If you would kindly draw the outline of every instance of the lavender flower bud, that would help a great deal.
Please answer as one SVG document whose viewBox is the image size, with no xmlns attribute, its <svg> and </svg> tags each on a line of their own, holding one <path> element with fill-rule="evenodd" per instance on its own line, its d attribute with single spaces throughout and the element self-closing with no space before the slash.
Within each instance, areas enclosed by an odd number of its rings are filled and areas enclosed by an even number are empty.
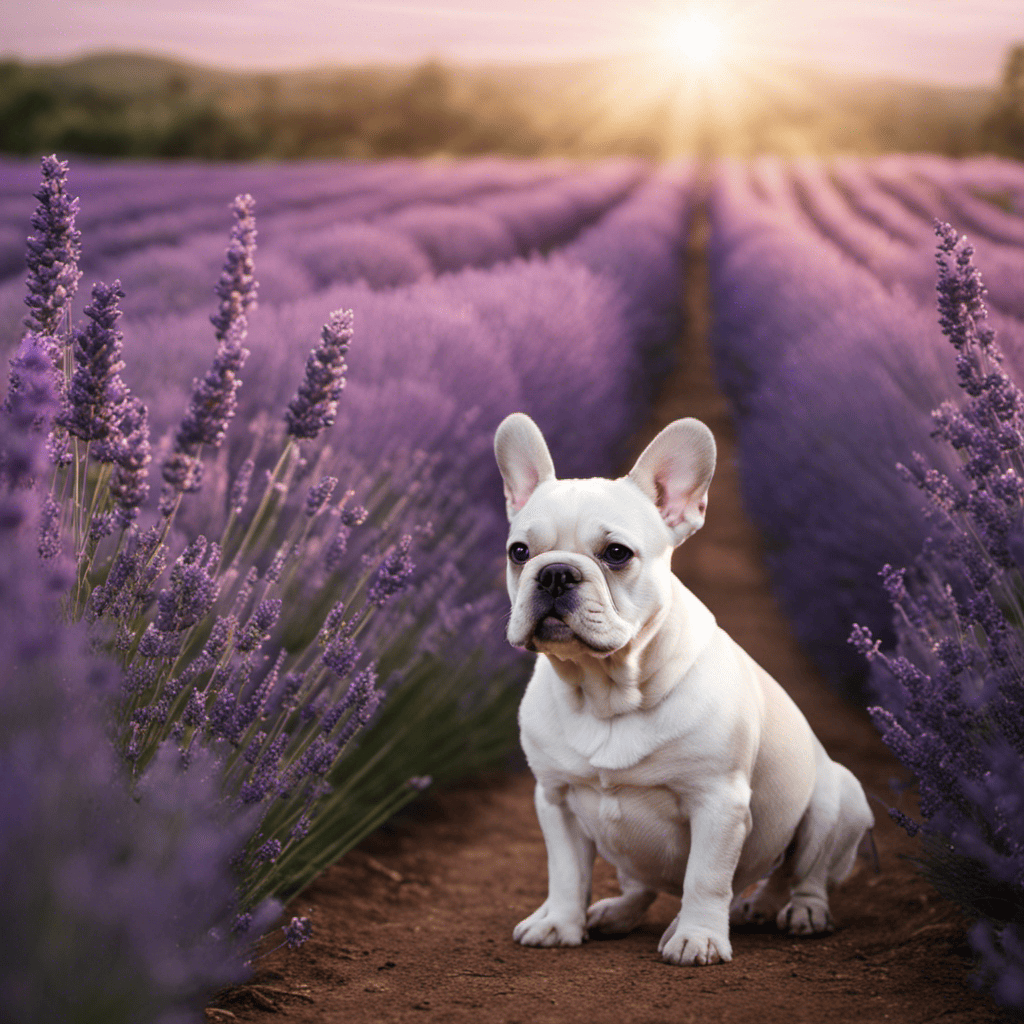
<svg viewBox="0 0 1024 1024">
<path fill-rule="evenodd" d="M 347 634 L 347 632 L 332 638 L 325 649 L 321 657 L 324 664 L 343 679 L 352 671 L 358 661 L 360 653 L 354 641 Z"/>
<path fill-rule="evenodd" d="M 44 559 L 51 559 L 57 557 L 62 551 L 60 523 L 61 508 L 52 497 L 48 496 L 44 499 L 40 512 L 39 540 L 38 549 L 40 557 Z"/>
<path fill-rule="evenodd" d="M 254 202 L 250 196 L 238 196 L 232 205 L 235 220 L 222 274 L 215 291 L 221 300 L 219 312 L 211 318 L 216 330 L 218 345 L 211 368 L 201 380 L 195 381 L 191 400 L 175 436 L 174 450 L 164 463 L 163 475 L 167 488 L 161 505 L 166 514 L 172 508 L 177 495 L 198 491 L 203 480 L 199 451 L 201 445 L 219 448 L 237 408 L 236 391 L 240 384 L 239 375 L 249 354 L 243 343 L 247 333 L 246 312 L 255 305 L 256 285 L 252 272 L 255 247 Z"/>
<path fill-rule="evenodd" d="M 368 601 L 381 608 L 389 599 L 407 589 L 410 577 L 415 567 L 409 553 L 412 537 L 407 534 L 400 541 L 385 557 L 382 562 L 367 596 Z"/>
<path fill-rule="evenodd" d="M 307 517 L 312 518 L 318 513 L 329 499 L 338 481 L 336 477 L 327 476 L 309 489 L 305 503 L 304 510 Z"/>
<path fill-rule="evenodd" d="M 41 158 L 42 184 L 34 196 L 40 202 L 30 222 L 37 233 L 27 239 L 27 257 L 28 271 L 26 304 L 31 308 L 24 325 L 31 331 L 57 338 L 81 276 L 77 263 L 80 253 L 80 234 L 74 227 L 79 205 L 78 199 L 69 197 L 65 190 L 68 164 L 52 155 Z M 50 356 L 63 355 L 59 350 Z M 60 369 L 54 358 L 55 369 Z"/>
<path fill-rule="evenodd" d="M 249 653 L 254 650 L 268 638 L 271 630 L 279 618 L 283 603 L 281 598 L 264 600 L 257 605 L 237 637 L 235 643 L 235 649 L 241 653 Z"/>
<path fill-rule="evenodd" d="M 264 843 L 256 852 L 254 858 L 257 863 L 268 862 L 274 862 L 280 855 L 282 851 L 282 843 L 277 839 L 273 838 Z"/>
<path fill-rule="evenodd" d="M 311 819 L 308 815 L 304 815 L 297 820 L 290 833 L 290 838 L 297 841 L 305 837 L 308 833 L 312 823 Z"/>
<path fill-rule="evenodd" d="M 355 506 L 350 509 L 346 508 L 341 511 L 341 520 L 344 525 L 348 527 L 352 527 L 360 525 L 365 521 L 368 515 L 368 510 L 362 506 Z"/>
<path fill-rule="evenodd" d="M 337 532 L 325 551 L 324 564 L 327 572 L 332 573 L 339 571 L 342 565 L 342 561 L 347 548 L 347 542 L 351 531 L 346 525 L 340 525 Z"/>
<path fill-rule="evenodd" d="M 339 310 L 332 313 L 323 329 L 321 342 L 310 354 L 307 360 L 305 377 L 285 414 L 288 434 L 294 437 L 310 439 L 318 436 L 321 431 L 334 423 L 338 400 L 345 383 L 346 364 L 344 360 L 352 335 L 353 314 L 351 310 Z"/>
<path fill-rule="evenodd" d="M 284 926 L 285 941 L 290 949 L 297 949 L 311 937 L 313 929 L 311 920 L 307 917 L 293 917 L 289 925 Z"/>
<path fill-rule="evenodd" d="M 87 442 L 111 440 L 113 446 L 118 440 L 110 436 L 118 430 L 120 408 L 127 396 L 127 389 L 119 377 L 119 371 L 125 367 L 121 359 L 122 336 L 115 326 L 121 315 L 118 303 L 124 296 L 119 280 L 110 285 L 95 284 L 92 291 L 92 303 L 83 310 L 90 321 L 86 326 L 75 331 L 72 339 L 73 353 L 76 366 L 67 394 L 66 406 L 55 421 L 71 434 Z M 106 448 L 99 448 L 96 453 L 100 461 L 113 461 Z"/>
<path fill-rule="evenodd" d="M 121 407 L 115 442 L 109 439 L 104 443 L 115 467 L 108 487 L 117 505 L 115 515 L 119 524 L 124 528 L 129 527 L 138 515 L 138 510 L 149 493 L 148 468 L 151 461 L 151 449 L 149 437 L 148 411 L 146 405 L 130 395 Z"/>
<path fill-rule="evenodd" d="M 159 594 L 159 611 L 155 627 L 164 632 L 180 632 L 195 624 L 212 608 L 218 594 L 218 580 L 210 574 L 211 570 L 199 564 L 206 549 L 206 539 L 200 536 L 188 546 L 172 567 L 169 586 Z"/>
<path fill-rule="evenodd" d="M 248 499 L 252 477 L 255 465 L 254 460 L 250 458 L 245 460 L 240 467 L 232 485 L 229 501 L 229 508 L 239 515 Z"/>
<path fill-rule="evenodd" d="M 211 317 L 218 340 L 224 340 L 240 324 L 246 327 L 246 313 L 256 306 L 258 284 L 254 277 L 254 256 L 256 248 L 255 201 L 250 194 L 240 194 L 232 201 L 231 210 L 235 219 L 222 273 L 215 290 L 220 302 L 218 313 Z"/>
<path fill-rule="evenodd" d="M 30 486 L 40 469 L 41 434 L 57 406 L 57 392 L 54 382 L 52 361 L 43 340 L 33 334 L 27 334 L 12 361 L 12 381 L 17 376 L 18 386 L 9 391 L 3 412 L 5 421 L 2 448 L 0 452 L 0 475 L 11 490 Z"/>
</svg>

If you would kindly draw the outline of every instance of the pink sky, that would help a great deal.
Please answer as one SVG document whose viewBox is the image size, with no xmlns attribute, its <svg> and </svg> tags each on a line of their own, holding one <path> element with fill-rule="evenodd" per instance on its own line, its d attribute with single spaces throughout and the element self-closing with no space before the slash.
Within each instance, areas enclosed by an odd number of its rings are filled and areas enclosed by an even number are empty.
<svg viewBox="0 0 1024 1024">
<path fill-rule="evenodd" d="M 552 60 L 607 53 L 654 44 L 671 12 L 686 8 L 689 0 L 442 0 L 432 3 L 409 0 L 205 0 L 188 5 L 170 0 L 9 0 L 4 10 L 0 54 L 26 59 L 67 57 L 98 50 L 143 50 L 226 67 L 273 69 L 373 62 L 409 62 L 432 56 L 464 61 Z M 731 22 L 732 48 L 757 57 L 829 66 L 845 71 L 960 84 L 994 84 L 999 78 L 1008 45 L 1024 41 L 1024 8 L 1018 0 L 691 0 Z"/>
</svg>

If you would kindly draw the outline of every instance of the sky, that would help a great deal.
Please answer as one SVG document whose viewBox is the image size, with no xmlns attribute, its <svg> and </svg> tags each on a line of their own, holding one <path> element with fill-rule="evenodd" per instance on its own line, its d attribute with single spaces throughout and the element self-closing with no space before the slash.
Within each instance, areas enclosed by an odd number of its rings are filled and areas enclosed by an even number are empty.
<svg viewBox="0 0 1024 1024">
<path fill-rule="evenodd" d="M 520 62 L 571 59 L 655 47 L 673 36 L 680 12 L 695 7 L 705 22 L 714 25 L 719 49 L 734 59 L 797 62 L 847 72 L 953 84 L 994 85 L 999 81 L 1008 45 L 1024 41 L 1024 0 L 435 0 L 198 0 L 188 4 L 168 0 L 4 0 L 0 55 L 27 60 L 72 57 L 95 51 L 126 50 L 162 54 L 220 67 L 270 70 L 367 63 L 409 63 L 433 57 L 463 62 Z"/>
</svg>

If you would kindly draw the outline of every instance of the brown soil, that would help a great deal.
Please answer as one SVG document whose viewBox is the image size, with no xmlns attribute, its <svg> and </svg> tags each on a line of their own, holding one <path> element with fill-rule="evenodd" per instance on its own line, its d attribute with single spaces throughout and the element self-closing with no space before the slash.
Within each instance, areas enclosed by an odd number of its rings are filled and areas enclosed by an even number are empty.
<svg viewBox="0 0 1024 1024">
<path fill-rule="evenodd" d="M 794 939 L 767 928 L 733 929 L 733 963 L 706 968 L 664 965 L 657 954 L 658 939 L 677 911 L 678 902 L 661 895 L 633 934 L 566 949 L 523 948 L 512 941 L 512 927 L 541 903 L 547 894 L 545 849 L 532 804 L 532 778 L 508 772 L 423 799 L 323 874 L 289 910 L 313 915 L 315 936 L 298 951 L 278 950 L 262 960 L 253 984 L 223 994 L 207 1012 L 208 1020 L 258 1022 L 413 1022 L 659 1024 L 663 1022 L 827 1022 L 975 1024 L 1005 1020 L 967 981 L 972 965 L 960 916 L 921 880 L 909 859 L 917 847 L 876 802 L 879 873 L 866 858 L 831 899 L 838 930 L 824 938 Z M 832 695 L 796 646 L 771 594 L 756 535 L 741 509 L 732 426 L 724 400 L 714 387 L 707 350 L 707 303 L 701 263 L 701 225 L 693 238 L 685 358 L 635 449 L 677 416 L 696 415 L 710 425 L 719 443 L 719 460 L 705 529 L 677 552 L 676 571 L 734 637 L 788 689 L 833 757 L 850 767 L 868 790 L 887 805 L 897 800 L 889 781 L 905 774 L 881 743 L 865 714 Z M 600 859 L 595 874 L 594 899 L 618 893 L 612 869 Z"/>
</svg>

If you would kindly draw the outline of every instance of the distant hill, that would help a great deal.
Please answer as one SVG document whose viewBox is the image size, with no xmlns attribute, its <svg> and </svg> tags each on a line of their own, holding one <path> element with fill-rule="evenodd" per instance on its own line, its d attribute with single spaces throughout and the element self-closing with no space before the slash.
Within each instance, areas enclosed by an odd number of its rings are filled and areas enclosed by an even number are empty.
<svg viewBox="0 0 1024 1024">
<path fill-rule="evenodd" d="M 35 154 L 52 151 L 126 157 L 281 158 L 337 156 L 366 158 L 405 155 L 503 153 L 514 155 L 600 156 L 618 153 L 663 157 L 701 151 L 746 155 L 759 152 L 800 153 L 932 151 L 958 156 L 987 148 L 983 124 L 993 108 L 995 91 L 843 77 L 801 68 L 777 68 L 770 74 L 751 74 L 718 105 L 687 105 L 682 84 L 663 66 L 653 73 L 649 57 L 640 56 L 569 63 L 463 66 L 431 61 L 413 66 L 340 67 L 260 73 L 226 71 L 150 54 L 99 53 L 64 62 L 0 62 L 0 152 Z"/>
</svg>

